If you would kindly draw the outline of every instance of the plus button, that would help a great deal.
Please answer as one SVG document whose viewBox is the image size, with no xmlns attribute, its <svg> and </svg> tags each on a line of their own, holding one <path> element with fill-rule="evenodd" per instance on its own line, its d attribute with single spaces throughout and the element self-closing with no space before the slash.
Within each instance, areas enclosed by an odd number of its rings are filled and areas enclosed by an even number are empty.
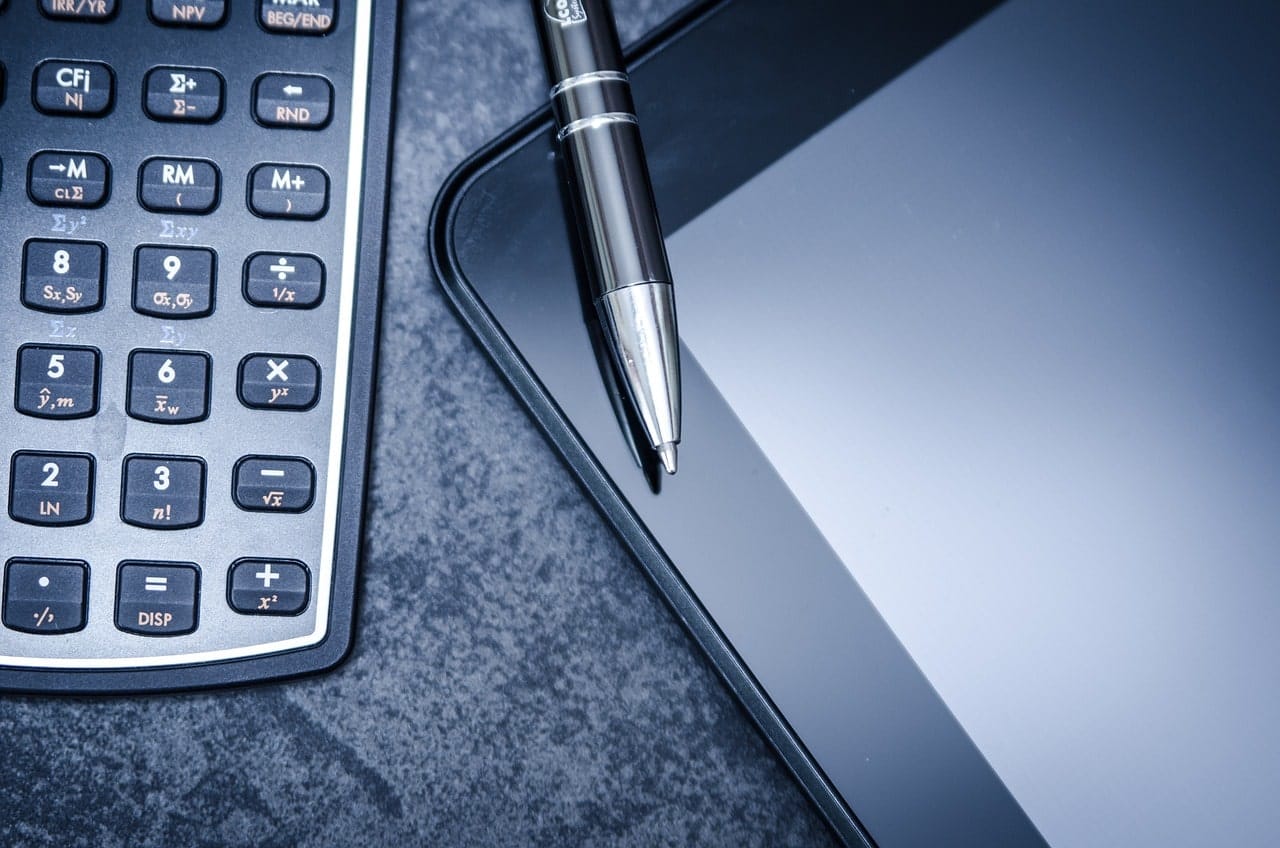
<svg viewBox="0 0 1280 848">
<path fill-rule="evenodd" d="M 280 577 L 280 574 L 273 571 L 271 563 L 267 563 L 262 570 L 254 575 L 257 579 L 262 581 L 263 587 L 269 589 L 272 582 Z"/>
</svg>

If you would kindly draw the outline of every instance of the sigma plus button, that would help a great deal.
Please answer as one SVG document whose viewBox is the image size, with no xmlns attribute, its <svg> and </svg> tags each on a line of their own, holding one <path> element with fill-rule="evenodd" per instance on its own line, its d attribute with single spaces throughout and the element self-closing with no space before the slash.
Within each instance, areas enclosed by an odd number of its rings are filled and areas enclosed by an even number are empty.
<svg viewBox="0 0 1280 848">
<path fill-rule="evenodd" d="M 244 405 L 256 409 L 300 411 L 312 408 L 318 401 L 320 389 L 320 370 L 315 361 L 305 356 L 257 354 L 246 357 L 240 364 L 238 387 L 239 396 Z"/>
<path fill-rule="evenodd" d="M 331 115 L 333 99 L 333 87 L 323 76 L 272 73 L 260 76 L 254 86 L 254 110 L 256 119 L 265 126 L 307 129 L 320 129 L 327 125 Z"/>
<path fill-rule="evenodd" d="M 199 591 L 199 571 L 196 565 L 189 563 L 127 562 L 120 563 L 117 582 L 116 625 L 120 630 L 141 635 L 156 636 L 173 636 L 192 632 L 196 629 Z"/>
<path fill-rule="evenodd" d="M 329 184 L 327 175 L 319 168 L 312 166 L 277 164 L 260 164 L 253 169 L 249 178 L 249 203 L 251 211 L 262 217 L 307 220 L 319 219 L 327 212 L 329 201 L 328 194 Z"/>
<path fill-rule="evenodd" d="M 110 167 L 106 159 L 98 154 L 63 151 L 47 151 L 36 154 L 30 161 L 28 175 L 28 192 L 33 202 L 43 206 L 89 208 L 100 206 L 107 199 L 110 183 Z"/>
<path fill-rule="evenodd" d="M 226 0 L 150 0 L 150 15 L 156 22 L 167 25 L 201 28 L 209 28 L 219 26 L 226 17 Z"/>
<path fill-rule="evenodd" d="M 208 123 L 218 120 L 223 110 L 224 82 L 219 73 L 208 69 L 166 66 L 155 68 L 148 72 L 144 84 L 144 109 L 153 120 L 175 122 Z"/>
<path fill-rule="evenodd" d="M 51 419 L 71 419 L 88 417 L 96 414 L 98 401 L 99 352 L 94 348 L 35 345 L 25 345 L 18 352 L 15 405 L 18 412 L 35 417 Z"/>
<path fill-rule="evenodd" d="M 302 563 L 294 560 L 240 559 L 232 565 L 228 579 L 228 603 L 235 611 L 247 615 L 297 615 L 307 607 L 309 592 L 309 573 Z"/>
<path fill-rule="evenodd" d="M 297 254 L 261 253 L 253 256 L 246 262 L 244 292 L 247 301 L 258 307 L 304 309 L 316 307 L 323 298 L 325 279 L 325 267 L 317 257 Z"/>
<path fill-rule="evenodd" d="M 3 608 L 3 624 L 9 629 L 36 634 L 55 634 L 75 632 L 85 627 L 86 589 L 88 573 L 87 563 L 75 560 L 14 559 L 8 561 L 5 570 Z"/>
<path fill-rule="evenodd" d="M 36 107 L 45 114 L 94 117 L 106 114 L 112 108 L 114 92 L 114 74 L 108 65 L 98 62 L 79 62 L 48 59 L 36 67 L 33 79 L 33 97 Z"/>
<path fill-rule="evenodd" d="M 184 424 L 202 420 L 208 416 L 210 359 L 206 353 L 183 353 L 171 351 L 157 351 L 137 350 L 132 353 L 129 360 L 128 415 L 136 419 L 163 424 Z"/>
<path fill-rule="evenodd" d="M 219 198 L 220 179 L 216 165 L 206 160 L 156 157 L 145 161 L 140 169 L 139 184 L 139 198 L 143 207 L 154 212 L 204 214 L 216 208 Z"/>
<path fill-rule="evenodd" d="M 19 452 L 13 456 L 11 467 L 9 513 L 13 520 L 27 524 L 49 526 L 72 526 L 88 522 L 92 515 L 94 460 L 87 454 L 74 454 Z"/>
<path fill-rule="evenodd" d="M 273 32 L 316 35 L 325 35 L 333 30 L 337 15 L 337 0 L 259 0 L 260 22 L 265 29 Z"/>
<path fill-rule="evenodd" d="M 40 8 L 45 15 L 52 18 L 94 22 L 107 20 L 115 14 L 118 0 L 39 0 Z"/>
<path fill-rule="evenodd" d="M 304 459 L 295 457 L 252 456 L 243 458 L 236 464 L 233 474 L 233 498 L 238 507 L 247 511 L 263 512 L 301 513 L 310 508 L 314 499 L 315 473 L 311 463 Z"/>
<path fill-rule="evenodd" d="M 144 246 L 138 248 L 135 255 L 134 296 L 134 310 L 142 314 L 173 319 L 187 319 L 207 316 L 213 312 L 216 259 L 213 251 L 206 248 L 176 248 Z"/>
<path fill-rule="evenodd" d="M 73 313 L 93 311 L 102 305 L 106 249 L 103 244 L 95 242 L 63 241 L 34 239 L 27 242 L 24 249 L 21 290 L 23 304 L 30 308 L 53 313 Z"/>
<path fill-rule="evenodd" d="M 155 456 L 130 456 L 125 459 L 121 515 L 123 521 L 134 526 L 158 530 L 176 530 L 194 527 L 202 523 L 204 515 L 205 465 L 201 459 L 193 457 Z"/>
</svg>

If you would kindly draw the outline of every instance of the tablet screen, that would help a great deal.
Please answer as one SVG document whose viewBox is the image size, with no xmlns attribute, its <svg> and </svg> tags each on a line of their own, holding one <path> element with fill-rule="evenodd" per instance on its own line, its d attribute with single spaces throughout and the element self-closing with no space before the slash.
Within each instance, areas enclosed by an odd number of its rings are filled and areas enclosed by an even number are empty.
<svg viewBox="0 0 1280 848">
<path fill-rule="evenodd" d="M 1071 4 L 1012 0 L 676 233 L 669 243 L 680 294 L 681 336 L 955 715 L 1049 842 L 1057 846 L 1266 844 L 1280 826 L 1274 794 L 1280 783 L 1280 614 L 1280 117 L 1280 7 L 1257 2 L 1227 13 L 1213 5 Z"/>
</svg>

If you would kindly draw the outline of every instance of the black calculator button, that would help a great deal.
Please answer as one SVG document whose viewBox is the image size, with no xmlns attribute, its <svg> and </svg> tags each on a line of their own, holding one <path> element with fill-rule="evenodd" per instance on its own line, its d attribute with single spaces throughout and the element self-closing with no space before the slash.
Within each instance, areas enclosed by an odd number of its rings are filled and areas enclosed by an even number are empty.
<svg viewBox="0 0 1280 848">
<path fill-rule="evenodd" d="M 233 499 L 241 509 L 257 512 L 301 513 L 310 508 L 314 500 L 315 474 L 312 464 L 303 458 L 288 457 L 252 456 L 243 458 L 236 464 L 233 475 Z"/>
<path fill-rule="evenodd" d="M 166 424 L 182 424 L 203 420 L 208 414 L 210 359 L 207 354 L 138 350 L 130 354 L 129 376 L 128 413 L 131 417 L 150 422 Z"/>
<path fill-rule="evenodd" d="M 130 456 L 125 459 L 121 516 L 126 523 L 139 527 L 162 530 L 175 530 L 195 527 L 202 523 L 204 515 L 205 463 L 194 457 L 150 456 Z"/>
<path fill-rule="evenodd" d="M 143 162 L 139 177 L 139 199 L 144 208 L 154 212 L 205 214 L 216 208 L 219 199 L 220 177 L 216 165 L 206 160 L 156 157 Z"/>
<path fill-rule="evenodd" d="M 258 121 L 268 127 L 311 129 L 320 129 L 327 125 L 331 116 L 334 94 L 332 85 L 323 77 L 311 75 L 271 73 L 258 77 L 254 89 L 254 114 Z"/>
<path fill-rule="evenodd" d="M 96 413 L 98 401 L 99 352 L 92 348 L 37 345 L 28 345 L 21 348 L 18 353 L 15 405 L 18 411 L 31 416 L 53 419 L 69 419 L 89 417 Z"/>
<path fill-rule="evenodd" d="M 93 457 L 83 454 L 20 452 L 13 456 L 11 467 L 9 513 L 13 520 L 28 524 L 51 526 L 71 526 L 88 522 L 92 516 L 94 469 Z"/>
<path fill-rule="evenodd" d="M 219 26 L 226 17 L 226 0 L 150 0 L 150 13 L 153 19 L 160 24 L 201 28 L 209 28 Z"/>
<path fill-rule="evenodd" d="M 259 307 L 304 309 L 316 307 L 323 299 L 325 279 L 325 267 L 317 257 L 307 255 L 274 253 L 260 253 L 248 258 L 245 267 L 244 295 L 248 302 Z"/>
<path fill-rule="evenodd" d="M 74 632 L 83 628 L 86 620 L 86 587 L 88 575 L 87 563 L 75 560 L 15 559 L 7 563 L 5 571 L 3 609 L 3 622 L 8 629 L 37 634 L 54 634 Z"/>
<path fill-rule="evenodd" d="M 280 164 L 260 164 L 253 169 L 249 178 L 249 204 L 251 211 L 262 217 L 307 220 L 316 220 L 327 212 L 329 201 L 329 186 L 328 177 L 323 170 L 313 166 Z"/>
<path fill-rule="evenodd" d="M 104 21 L 112 17 L 116 13 L 117 0 L 39 0 L 40 9 L 46 15 L 52 18 L 95 22 Z"/>
<path fill-rule="evenodd" d="M 331 32 L 336 22 L 337 10 L 337 0 L 259 0 L 259 19 L 264 28 L 273 32 L 314 35 L 324 35 Z"/>
<path fill-rule="evenodd" d="M 28 240 L 24 249 L 22 276 L 22 301 L 28 307 L 48 312 L 69 313 L 93 311 L 101 307 L 105 272 L 106 246 L 95 242 L 41 240 Z"/>
<path fill-rule="evenodd" d="M 114 73 L 105 63 L 61 60 L 48 60 L 38 64 L 33 77 L 33 100 L 38 109 L 47 114 L 93 117 L 103 115 L 110 111 L 114 97 Z"/>
<path fill-rule="evenodd" d="M 138 248 L 135 255 L 134 292 L 134 310 L 143 314 L 174 319 L 195 318 L 209 315 L 213 311 L 216 259 L 213 251 L 206 248 L 173 248 L 144 246 Z"/>
<path fill-rule="evenodd" d="M 199 592 L 199 569 L 192 563 L 122 562 L 119 567 L 117 584 L 116 625 L 120 630 L 141 635 L 156 636 L 173 636 L 192 632 L 196 629 Z"/>
<path fill-rule="evenodd" d="M 228 578 L 228 603 L 237 612 L 250 615 L 297 615 L 307 607 L 309 592 L 309 574 L 305 565 L 295 560 L 242 559 L 232 564 Z"/>
<path fill-rule="evenodd" d="M 224 81 L 218 73 L 209 69 L 169 66 L 155 68 L 148 72 L 144 84 L 144 108 L 148 115 L 155 120 L 178 122 L 209 123 L 218 119 L 223 111 Z"/>
<path fill-rule="evenodd" d="M 110 166 L 106 159 L 98 154 L 67 151 L 47 151 L 36 154 L 30 161 L 28 175 L 28 191 L 33 202 L 45 206 L 91 208 L 103 204 L 108 196 L 110 185 Z"/>
<path fill-rule="evenodd" d="M 320 370 L 315 361 L 305 356 L 273 354 L 254 354 L 243 359 L 239 368 L 238 392 L 242 403 L 251 408 L 297 411 L 309 409 L 318 402 L 320 387 Z"/>
</svg>

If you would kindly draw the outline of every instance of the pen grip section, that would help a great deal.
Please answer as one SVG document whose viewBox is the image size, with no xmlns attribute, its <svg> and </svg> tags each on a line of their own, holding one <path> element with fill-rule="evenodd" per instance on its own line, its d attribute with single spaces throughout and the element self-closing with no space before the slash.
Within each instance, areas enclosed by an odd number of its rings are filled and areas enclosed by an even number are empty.
<svg viewBox="0 0 1280 848">
<path fill-rule="evenodd" d="M 593 270 L 593 282 L 597 299 L 611 291 L 640 283 L 657 282 L 670 283 L 672 278 L 638 127 L 633 119 L 601 117 L 561 139 L 566 167 L 581 221 L 581 237 L 592 261 L 586 264 Z"/>
</svg>

